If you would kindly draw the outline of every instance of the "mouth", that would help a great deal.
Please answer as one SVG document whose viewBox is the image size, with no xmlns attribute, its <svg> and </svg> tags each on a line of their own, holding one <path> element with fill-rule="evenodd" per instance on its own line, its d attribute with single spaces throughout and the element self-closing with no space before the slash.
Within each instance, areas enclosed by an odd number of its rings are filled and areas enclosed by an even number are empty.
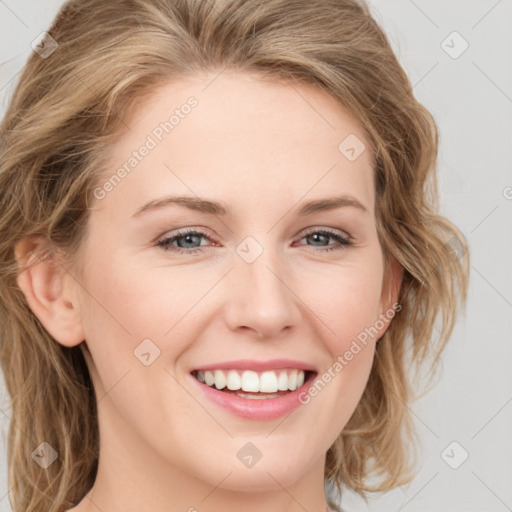
<svg viewBox="0 0 512 512">
<path fill-rule="evenodd" d="M 227 369 L 194 370 L 190 373 L 196 380 L 212 389 L 244 399 L 253 400 L 262 400 L 277 399 L 295 392 L 308 385 L 316 377 L 317 371 L 294 368 L 288 368 L 260 371 L 235 368 Z"/>
</svg>

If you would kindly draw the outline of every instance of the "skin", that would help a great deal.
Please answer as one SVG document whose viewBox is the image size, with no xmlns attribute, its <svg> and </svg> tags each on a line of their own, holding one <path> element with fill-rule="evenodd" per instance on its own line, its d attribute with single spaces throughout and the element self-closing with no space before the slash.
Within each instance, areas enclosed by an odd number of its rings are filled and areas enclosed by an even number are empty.
<svg viewBox="0 0 512 512">
<path fill-rule="evenodd" d="M 402 275 L 396 262 L 387 274 L 376 230 L 374 180 L 369 149 L 350 162 L 337 147 L 352 132 L 370 148 L 357 121 L 329 95 L 313 86 L 266 81 L 254 74 L 225 71 L 214 80 L 215 74 L 198 75 L 163 85 L 127 120 L 130 128 L 112 148 L 109 178 L 169 115 L 192 95 L 199 103 L 115 188 L 92 204 L 87 234 L 79 251 L 80 268 L 51 265 L 49 260 L 36 264 L 20 276 L 19 283 L 34 313 L 57 341 L 66 346 L 82 345 L 99 400 L 100 456 L 98 475 L 93 488 L 72 512 L 243 511 L 291 512 L 325 510 L 324 467 L 326 452 L 349 420 L 367 383 L 377 341 L 388 326 L 388 322 L 310 403 L 275 421 L 254 421 L 237 417 L 205 399 L 188 372 L 201 365 L 237 359 L 294 358 L 314 365 L 322 375 L 365 328 L 369 327 L 395 303 Z M 134 212 L 145 204 L 172 193 L 221 201 L 233 211 L 224 218 L 171 204 L 133 217 Z M 300 216 L 294 212 L 303 202 L 343 194 L 357 198 L 368 211 L 347 207 Z M 184 228 L 200 229 L 206 236 L 172 242 L 202 252 L 179 254 L 155 244 Z M 237 246 L 249 235 L 258 241 L 264 252 L 250 265 L 236 253 Z M 160 356 L 147 367 L 134 356 L 134 350 L 148 337 L 159 348 Z M 259 448 L 263 457 L 249 469 L 235 455 L 249 441 Z M 331 237 L 306 237 L 308 228 L 328 229 L 353 238 L 354 246 L 344 247 Z M 34 242 L 17 248 L 21 256 L 34 247 Z"/>
</svg>

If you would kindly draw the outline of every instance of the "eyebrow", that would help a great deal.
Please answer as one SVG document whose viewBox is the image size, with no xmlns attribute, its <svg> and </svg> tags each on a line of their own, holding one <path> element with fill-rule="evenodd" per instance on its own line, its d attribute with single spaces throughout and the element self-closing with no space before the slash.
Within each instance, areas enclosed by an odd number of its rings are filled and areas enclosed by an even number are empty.
<svg viewBox="0 0 512 512">
<path fill-rule="evenodd" d="M 137 209 L 133 216 L 136 217 L 145 212 L 176 204 L 195 211 L 217 216 L 224 216 L 232 214 L 229 208 L 223 203 L 198 197 L 184 196 L 167 196 L 151 201 Z M 296 213 L 300 216 L 306 216 L 318 212 L 331 210 L 344 207 L 354 207 L 368 214 L 368 209 L 358 200 L 352 196 L 342 195 L 333 197 L 310 201 L 303 204 Z"/>
</svg>

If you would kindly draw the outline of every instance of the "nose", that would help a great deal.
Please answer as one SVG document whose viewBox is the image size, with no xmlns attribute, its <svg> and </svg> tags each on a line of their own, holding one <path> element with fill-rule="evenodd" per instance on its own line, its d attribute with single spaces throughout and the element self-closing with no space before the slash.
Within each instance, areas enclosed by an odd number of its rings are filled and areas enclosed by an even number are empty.
<svg viewBox="0 0 512 512">
<path fill-rule="evenodd" d="M 299 325 L 302 318 L 300 305 L 301 301 L 294 291 L 293 280 L 285 265 L 269 254 L 270 251 L 265 251 L 252 264 L 238 258 L 229 277 L 229 303 L 227 307 L 227 322 L 230 329 L 234 331 L 245 331 L 250 332 L 262 339 L 268 339 L 277 337 L 283 332 Z"/>
</svg>

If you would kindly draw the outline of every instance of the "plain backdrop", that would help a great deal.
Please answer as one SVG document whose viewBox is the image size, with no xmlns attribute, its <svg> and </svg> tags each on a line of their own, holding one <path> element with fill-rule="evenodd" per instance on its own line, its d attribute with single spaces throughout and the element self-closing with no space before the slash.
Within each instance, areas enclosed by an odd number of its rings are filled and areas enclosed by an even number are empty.
<svg viewBox="0 0 512 512">
<path fill-rule="evenodd" d="M 342 503 L 347 511 L 426 512 L 499 512 L 512 510 L 512 292 L 511 266 L 512 258 L 512 48 L 512 0 L 371 0 L 373 14 L 385 29 L 398 56 L 409 76 L 416 96 L 434 115 L 441 133 L 438 172 L 441 197 L 441 212 L 458 225 L 470 242 L 471 269 L 468 305 L 465 314 L 460 317 L 445 354 L 442 373 L 435 388 L 411 406 L 421 439 L 419 473 L 411 485 L 370 499 L 368 506 L 356 496 L 347 494 Z M 63 2 L 58 0 L 0 0 L 0 116 L 4 113 L 22 67 L 31 51 L 31 43 L 41 32 L 46 30 Z M 11 512 L 8 498 L 6 437 L 10 416 L 5 389 L 2 384 L 0 466 L 0 512 Z"/>
</svg>

